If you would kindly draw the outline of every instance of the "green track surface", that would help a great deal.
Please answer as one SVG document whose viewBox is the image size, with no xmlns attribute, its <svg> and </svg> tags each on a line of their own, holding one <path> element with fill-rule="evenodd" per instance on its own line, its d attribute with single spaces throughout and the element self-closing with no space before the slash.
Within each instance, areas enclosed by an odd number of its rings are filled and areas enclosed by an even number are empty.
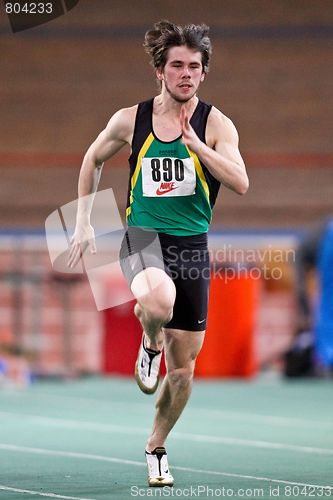
<svg viewBox="0 0 333 500">
<path fill-rule="evenodd" d="M 144 455 L 145 442 L 152 423 L 155 397 L 142 394 L 132 378 L 96 378 L 67 382 L 37 382 L 24 391 L 0 390 L 0 499 L 17 500 L 47 498 L 70 498 L 100 500 L 143 498 L 273 498 L 333 498 L 333 381 L 318 380 L 290 382 L 259 378 L 253 381 L 195 381 L 192 397 L 180 420 L 170 435 L 167 445 L 170 467 L 175 478 L 175 488 L 155 489 L 147 488 Z M 319 486 L 331 486 L 325 490 Z"/>
</svg>

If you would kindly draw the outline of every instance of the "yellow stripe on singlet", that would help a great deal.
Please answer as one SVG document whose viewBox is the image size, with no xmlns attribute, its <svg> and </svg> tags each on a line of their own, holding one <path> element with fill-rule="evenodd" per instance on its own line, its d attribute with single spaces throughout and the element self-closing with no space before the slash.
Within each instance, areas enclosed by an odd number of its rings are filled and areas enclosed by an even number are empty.
<svg viewBox="0 0 333 500">
<path fill-rule="evenodd" d="M 202 168 L 201 164 L 197 155 L 193 152 L 186 146 L 186 148 L 190 156 L 193 158 L 196 171 L 197 174 L 200 180 L 207 198 L 208 202 L 209 204 L 210 202 L 210 197 L 209 188 L 205 177 Z"/>
<path fill-rule="evenodd" d="M 148 150 L 154 139 L 153 133 L 151 132 L 147 137 L 144 143 L 139 152 L 135 169 L 131 179 L 130 205 L 126 210 L 126 217 L 130 216 L 131 210 L 131 205 L 133 201 L 133 191 L 135 187 L 140 171 L 142 158 L 143 158 Z"/>
</svg>

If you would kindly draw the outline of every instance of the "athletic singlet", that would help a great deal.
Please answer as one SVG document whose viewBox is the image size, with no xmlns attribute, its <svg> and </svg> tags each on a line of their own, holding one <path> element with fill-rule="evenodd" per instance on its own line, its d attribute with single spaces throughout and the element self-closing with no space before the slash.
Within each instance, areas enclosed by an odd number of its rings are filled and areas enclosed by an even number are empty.
<svg viewBox="0 0 333 500">
<path fill-rule="evenodd" d="M 190 151 L 188 147 L 180 142 L 181 136 L 170 142 L 161 141 L 155 136 L 152 125 L 153 99 L 138 104 L 132 146 L 132 152 L 129 159 L 130 173 L 126 214 L 128 226 L 136 226 L 146 229 L 153 229 L 158 232 L 181 236 L 200 234 L 207 232 L 212 215 L 212 210 L 221 183 L 215 179 L 194 152 Z M 212 106 L 199 100 L 190 121 L 191 125 L 201 141 L 205 142 L 205 134 L 207 119 Z"/>
</svg>

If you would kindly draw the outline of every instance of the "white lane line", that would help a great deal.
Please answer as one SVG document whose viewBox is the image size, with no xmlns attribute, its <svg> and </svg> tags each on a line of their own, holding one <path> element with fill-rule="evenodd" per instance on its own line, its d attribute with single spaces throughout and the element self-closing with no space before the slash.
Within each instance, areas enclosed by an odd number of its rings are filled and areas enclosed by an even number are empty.
<svg viewBox="0 0 333 500">
<path fill-rule="evenodd" d="M 311 454 L 328 455 L 333 455 L 333 449 L 315 447 L 273 442 L 258 440 L 248 440 L 244 439 L 215 436 L 191 434 L 186 433 L 182 434 L 175 432 L 174 431 L 173 436 L 174 437 L 195 442 L 202 442 L 216 444 L 226 444 L 259 448 L 265 448 L 279 450 L 285 450 Z"/>
<path fill-rule="evenodd" d="M 13 492 L 34 495 L 52 498 L 55 498 L 69 500 L 94 500 L 96 499 L 92 499 L 80 497 L 76 497 L 60 495 L 52 493 L 46 492 L 45 493 L 32 490 L 22 489 L 7 486 L 3 485 L 0 484 L 0 490 Z"/>
<path fill-rule="evenodd" d="M 143 466 L 147 465 L 143 462 L 130 460 L 111 457 L 101 455 L 89 454 L 77 452 L 70 452 L 58 450 L 51 450 L 42 448 L 30 447 L 8 444 L 0 443 L 0 449 L 17 452 L 22 452 L 38 454 L 44 455 L 59 456 L 69 457 L 71 458 L 88 459 L 98 461 L 102 461 L 115 463 L 119 463 L 128 465 Z"/>
<path fill-rule="evenodd" d="M 98 461 L 107 462 L 144 467 L 146 467 L 146 463 L 142 462 L 100 455 L 54 450 L 45 449 L 30 447 L 26 447 L 15 445 L 0 443 L 0 449 L 16 452 L 25 453 L 31 453 L 43 455 L 60 456 L 72 458 L 87 459 Z M 173 466 L 172 469 L 187 472 L 222 476 L 243 479 L 247 479 L 293 485 L 332 490 L 333 492 L 333 486 L 329 485 L 323 485 L 304 483 L 264 477 L 231 473 L 221 471 L 217 471 L 177 466 Z"/>
<path fill-rule="evenodd" d="M 312 427 L 315 425 L 333 428 L 333 420 L 304 419 L 290 416 L 291 417 L 278 416 L 244 412 L 240 410 L 239 412 L 235 411 L 222 410 L 213 408 L 206 408 L 193 406 L 190 401 L 189 405 L 186 409 L 186 413 L 195 413 L 202 412 L 202 413 L 233 420 L 239 420 L 243 421 L 254 420 L 257 424 L 259 420 L 270 425 L 285 426 L 297 426 Z M 121 407 L 126 407 L 130 406 L 132 411 L 134 405 L 137 409 L 147 410 L 151 410 L 151 405 L 137 402 L 117 401 L 109 402 L 104 399 L 92 398 L 86 398 L 79 396 L 71 395 L 61 395 L 39 392 L 35 394 L 38 397 L 49 398 L 53 400 L 57 399 L 71 401 L 86 403 L 87 404 L 92 403 L 105 404 L 114 408 Z M 20 393 L 20 397 L 29 396 L 29 400 L 34 394 L 30 392 Z"/>
<path fill-rule="evenodd" d="M 265 424 L 281 426 L 294 426 L 298 427 L 300 426 L 305 427 L 317 425 L 323 427 L 323 426 L 331 428 L 333 427 L 333 420 L 329 421 L 325 421 L 313 419 L 309 420 L 295 417 L 289 417 L 266 415 L 255 413 L 249 413 L 215 409 L 213 408 L 207 409 L 199 407 L 192 407 L 188 409 L 197 412 L 208 412 L 210 416 L 215 416 L 235 420 L 247 421 L 252 420 L 256 422 L 256 423 L 261 422 Z"/>
<path fill-rule="evenodd" d="M 168 439 L 175 439 L 195 442 L 215 444 L 222 444 L 236 446 L 243 446 L 275 450 L 284 450 L 309 454 L 326 455 L 333 455 L 333 449 L 309 446 L 297 445 L 285 443 L 272 442 L 261 440 L 253 440 L 201 434 L 173 432 Z M 35 415 L 26 415 L 19 415 L 20 418 L 24 416 L 25 421 L 30 420 L 41 425 L 48 427 L 66 428 L 78 431 L 85 430 L 106 433 L 121 433 L 135 435 L 146 435 L 150 432 L 148 428 L 136 428 L 111 424 L 104 424 L 95 422 L 81 421 L 66 419 L 46 417 L 42 417 Z M 12 415 L 19 417 L 16 413 Z M 8 416 L 11 414 L 8 411 Z M 4 414 L 7 412 L 0 412 Z"/>
<path fill-rule="evenodd" d="M 112 433 L 117 432 L 128 432 L 132 434 L 146 434 L 150 430 L 147 428 L 135 428 L 110 424 L 105 424 L 97 422 L 76 420 L 51 417 L 47 417 L 31 414 L 21 414 L 0 411 L 0 415 L 12 418 L 15 417 L 21 419 L 23 418 L 25 422 L 29 420 L 40 425 L 64 428 L 82 430 L 80 429 Z"/>
<path fill-rule="evenodd" d="M 266 477 L 246 475 L 242 475 L 234 473 L 230 473 L 217 471 L 206 470 L 189 468 L 177 466 L 175 468 L 173 465 L 172 469 L 174 469 L 187 472 L 204 473 L 211 475 L 222 475 L 226 477 L 230 477 L 246 479 L 262 481 L 276 483 L 291 485 L 307 487 L 312 488 L 324 489 L 328 491 L 332 494 L 333 490 L 333 486 L 325 485 L 327 486 L 317 485 L 306 483 L 296 482 L 285 480 L 268 478 Z"/>
</svg>

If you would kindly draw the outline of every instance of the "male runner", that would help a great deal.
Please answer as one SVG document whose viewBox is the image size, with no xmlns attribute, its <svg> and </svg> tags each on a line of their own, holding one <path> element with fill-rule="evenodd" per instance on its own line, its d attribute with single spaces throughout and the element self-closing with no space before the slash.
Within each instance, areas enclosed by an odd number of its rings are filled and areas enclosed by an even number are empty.
<svg viewBox="0 0 333 500">
<path fill-rule="evenodd" d="M 238 134 L 232 122 L 216 108 L 199 100 L 196 92 L 208 72 L 211 47 L 207 25 L 177 26 L 165 20 L 154 24 L 154 29 L 146 33 L 144 47 L 150 56 L 161 91 L 155 98 L 132 107 L 120 110 L 112 116 L 108 124 L 87 151 L 81 168 L 78 187 L 79 199 L 77 222 L 69 257 L 69 266 L 74 267 L 89 241 L 93 254 L 95 250 L 94 231 L 90 224 L 91 204 L 81 198 L 96 191 L 103 164 L 126 144 L 131 145 L 129 194 L 126 212 L 128 227 L 120 253 L 122 270 L 136 299 L 135 313 L 143 326 L 143 335 L 135 370 L 136 381 L 143 392 L 152 393 L 157 389 L 161 356 L 164 348 L 167 373 L 157 398 L 155 419 L 152 432 L 148 439 L 145 452 L 148 466 L 148 485 L 153 486 L 173 485 L 174 481 L 169 469 L 164 443 L 167 437 L 183 410 L 190 395 L 195 361 L 203 343 L 206 326 L 209 280 L 209 263 L 207 247 L 207 232 L 220 183 L 242 195 L 248 190 L 248 179 L 243 161 L 238 149 Z M 157 233 L 162 251 L 162 260 L 144 250 L 152 241 Z"/>
</svg>

